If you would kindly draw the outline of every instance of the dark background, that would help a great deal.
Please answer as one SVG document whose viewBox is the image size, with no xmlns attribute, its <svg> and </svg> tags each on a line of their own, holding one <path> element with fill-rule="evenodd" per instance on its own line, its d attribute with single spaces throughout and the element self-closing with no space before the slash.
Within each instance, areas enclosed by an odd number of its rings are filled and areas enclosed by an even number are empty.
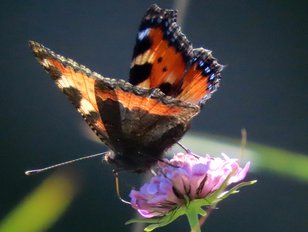
<svg viewBox="0 0 308 232">
<path fill-rule="evenodd" d="M 0 130 L 1 148 L 0 191 L 0 218 L 4 217 L 17 203 L 49 174 L 27 177 L 23 175 L 24 170 L 33 167 L 44 166 L 89 154 L 104 151 L 105 147 L 88 139 L 83 131 L 84 123 L 82 119 L 34 59 L 27 45 L 28 40 L 36 40 L 58 53 L 71 58 L 106 76 L 127 79 L 136 32 L 142 16 L 153 1 L 0 1 L 0 23 L 1 27 L 0 46 L 1 55 L 0 62 L 1 83 L 0 88 L 1 113 Z M 220 63 L 229 65 L 224 71 L 220 89 L 206 105 L 200 115 L 195 119 L 191 130 L 239 138 L 240 128 L 244 127 L 248 130 L 249 140 L 302 153 L 307 153 L 308 145 L 307 120 L 308 116 L 307 97 L 307 49 L 308 45 L 307 1 L 270 1 L 266 0 L 254 1 L 196 1 L 190 1 L 182 27 L 183 31 L 195 47 L 203 46 L 214 51 L 214 55 Z M 222 203 L 219 210 L 212 214 L 203 231 L 308 231 L 308 218 L 307 184 L 267 173 L 260 173 L 256 171 L 250 174 L 249 179 L 258 179 L 259 183 Z M 122 224 L 134 215 L 134 211 L 120 202 L 115 195 L 114 182 L 110 167 L 94 159 L 76 165 L 75 170 L 82 179 L 82 189 L 77 198 L 65 214 L 49 231 L 90 231 L 130 231 L 131 227 Z M 180 221 L 158 231 L 189 231 L 185 219 Z M 174 8 L 174 1 L 155 1 L 160 7 Z"/>
</svg>

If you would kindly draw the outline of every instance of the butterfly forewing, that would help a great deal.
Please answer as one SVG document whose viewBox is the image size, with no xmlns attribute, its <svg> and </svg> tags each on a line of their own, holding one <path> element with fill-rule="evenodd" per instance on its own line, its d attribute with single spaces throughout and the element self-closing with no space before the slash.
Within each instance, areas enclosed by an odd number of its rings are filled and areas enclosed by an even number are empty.
<svg viewBox="0 0 308 232">
<path fill-rule="evenodd" d="M 170 96 L 173 96 L 175 90 L 179 86 L 185 71 L 187 62 L 190 58 L 190 54 L 192 51 L 192 47 L 190 43 L 182 33 L 176 23 L 176 11 L 162 9 L 155 5 L 149 8 L 142 20 L 136 40 L 130 72 L 130 77 L 129 82 L 135 85 L 148 88 L 160 88 L 165 93 Z"/>
<path fill-rule="evenodd" d="M 218 64 L 215 58 L 211 55 L 210 51 L 203 48 L 194 49 L 186 37 L 181 31 L 176 22 L 177 11 L 162 9 L 156 5 L 152 5 L 148 10 L 142 20 L 137 35 L 130 72 L 129 82 L 135 85 L 147 88 L 158 88 L 167 95 L 195 104 L 203 105 L 205 102 L 217 88 L 219 83 L 222 66 Z"/>
<path fill-rule="evenodd" d="M 103 122 L 99 114 L 95 93 L 95 83 L 96 79 L 100 78 L 98 74 L 92 72 L 88 69 L 72 60 L 56 54 L 49 49 L 38 43 L 30 40 L 29 44 L 38 61 L 50 75 L 57 85 L 73 104 L 77 109 L 85 120 L 103 142 L 108 143 L 108 136 Z"/>
</svg>

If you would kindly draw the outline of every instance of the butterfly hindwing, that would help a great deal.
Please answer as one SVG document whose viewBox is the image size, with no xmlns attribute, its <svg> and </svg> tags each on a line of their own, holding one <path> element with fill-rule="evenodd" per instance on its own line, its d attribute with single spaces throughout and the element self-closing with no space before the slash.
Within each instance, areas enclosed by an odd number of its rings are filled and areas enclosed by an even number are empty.
<svg viewBox="0 0 308 232">
<path fill-rule="evenodd" d="M 134 86 L 127 82 L 120 80 L 110 80 L 104 79 L 96 81 L 96 93 L 99 110 L 104 122 L 109 135 L 110 143 L 114 145 L 114 150 L 120 154 L 117 162 L 122 161 L 121 164 L 117 163 L 117 166 L 125 167 L 125 169 L 132 169 L 141 170 L 150 168 L 156 161 L 160 159 L 165 149 L 171 146 L 182 137 L 189 127 L 189 123 L 194 116 L 199 112 L 200 108 L 196 105 L 179 101 L 170 97 L 165 96 L 159 89 L 146 89 Z"/>
<path fill-rule="evenodd" d="M 183 82 L 178 92 L 177 99 L 195 104 L 203 105 L 206 100 L 210 98 L 212 93 L 216 91 L 219 85 L 219 82 L 221 78 L 220 73 L 223 67 L 224 66 L 220 65 L 212 55 L 210 51 L 203 48 L 193 49 L 193 55 L 191 59 L 190 64 L 183 78 Z"/>
</svg>

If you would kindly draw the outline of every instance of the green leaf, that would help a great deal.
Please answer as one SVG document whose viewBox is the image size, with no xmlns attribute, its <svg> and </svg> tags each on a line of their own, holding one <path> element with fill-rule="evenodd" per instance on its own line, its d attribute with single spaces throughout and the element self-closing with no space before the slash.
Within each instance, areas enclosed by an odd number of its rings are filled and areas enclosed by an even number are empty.
<svg viewBox="0 0 308 232">
<path fill-rule="evenodd" d="M 77 192 L 76 184 L 70 176 L 64 173 L 52 175 L 48 178 L 32 192 L 14 209 L 0 222 L 0 232 L 17 231 L 30 232 L 47 231 L 67 209 Z"/>
<path fill-rule="evenodd" d="M 243 182 L 235 186 L 226 192 L 226 194 L 224 194 L 221 198 L 220 196 L 220 201 L 226 198 L 232 194 L 238 193 L 239 192 L 238 189 L 239 189 L 246 186 L 252 185 L 258 182 L 256 181 L 258 180 L 255 180 L 251 181 Z"/>
</svg>

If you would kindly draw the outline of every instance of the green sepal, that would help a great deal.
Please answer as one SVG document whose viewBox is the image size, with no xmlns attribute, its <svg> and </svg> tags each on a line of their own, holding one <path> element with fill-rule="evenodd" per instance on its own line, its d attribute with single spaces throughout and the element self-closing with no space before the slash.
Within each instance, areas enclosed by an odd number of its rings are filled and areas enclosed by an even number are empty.
<svg viewBox="0 0 308 232">
<path fill-rule="evenodd" d="M 146 231 L 152 231 L 157 228 L 165 226 L 169 224 L 175 220 L 179 217 L 185 214 L 185 208 L 187 207 L 179 207 L 175 209 L 166 214 L 165 216 L 157 218 L 151 219 L 132 219 L 126 222 L 125 224 L 138 223 L 150 223 L 152 224 L 148 226 L 143 230 Z"/>
</svg>

